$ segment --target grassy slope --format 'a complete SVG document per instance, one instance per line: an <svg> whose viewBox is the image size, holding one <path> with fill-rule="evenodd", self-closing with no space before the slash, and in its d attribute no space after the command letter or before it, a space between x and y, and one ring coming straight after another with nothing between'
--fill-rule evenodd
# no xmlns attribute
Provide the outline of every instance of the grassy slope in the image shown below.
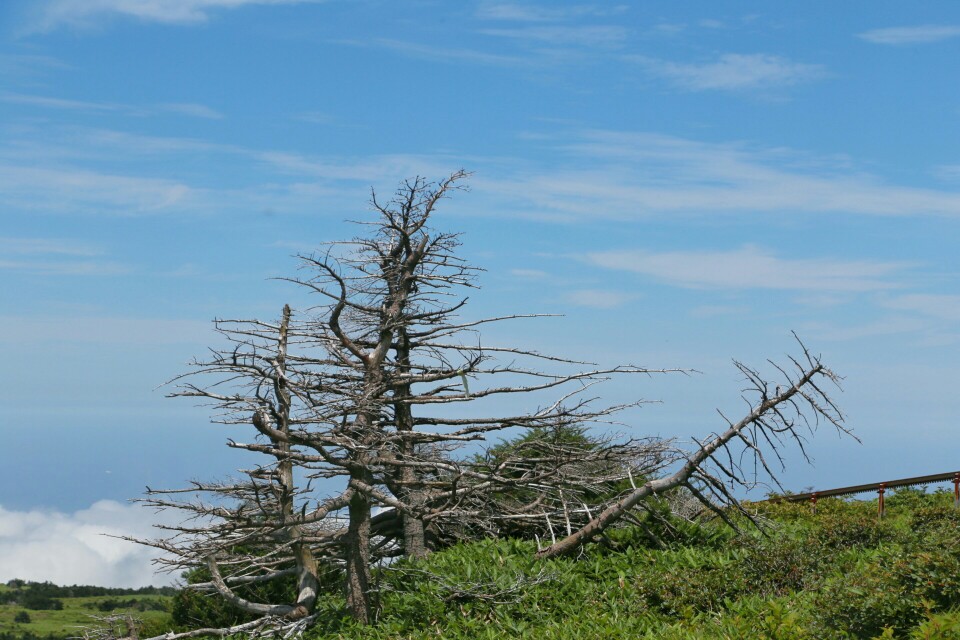
<svg viewBox="0 0 960 640"><path fill-rule="evenodd" d="M805 504L764 507L771 520L769 538L753 534L737 538L721 530L705 534L689 530L676 532L668 550L658 550L635 529L616 532L622 548L615 551L594 546L582 558L534 561L532 544L514 541L486 541L440 552L420 563L395 567L382 575L382 611L378 625L363 630L342 619L342 602L327 599L328 615L307 637L356 639L443 638L536 638L540 639L613 638L824 640L832 638L960 638L960 512L952 508L950 495L907 492L888 499L888 517L878 523L874 504L821 501L816 517ZM514 594L508 591L518 580L533 583L538 576L551 578L546 583L528 584Z"/></svg>
<svg viewBox="0 0 960 640"><path fill-rule="evenodd" d="M143 601L167 601L170 597L160 596L139 595L135 596L104 596L77 598L58 598L64 605L63 610L28 610L17 605L9 604L0 605L0 633L9 632L18 637L28 631L37 636L46 636L50 634L61 637L79 635L78 627L87 626L93 622L92 615L109 615L98 611L95 605L103 600L127 600L133 598ZM128 613L142 620L152 629L169 624L169 613L162 611L147 611L143 612L127 609L116 609L110 615ZM21 611L27 611L31 619L29 624L14 623L14 616Z"/></svg>

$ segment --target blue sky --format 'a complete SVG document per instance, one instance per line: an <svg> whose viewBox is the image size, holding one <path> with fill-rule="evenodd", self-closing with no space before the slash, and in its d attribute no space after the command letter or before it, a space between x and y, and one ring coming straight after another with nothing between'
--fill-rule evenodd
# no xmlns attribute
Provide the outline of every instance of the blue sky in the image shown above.
<svg viewBox="0 0 960 640"><path fill-rule="evenodd" d="M566 317L497 328L491 338L611 364L693 368L703 373L615 383L605 393L611 403L638 397L661 401L628 416L635 433L700 437L743 408L733 358L758 366L794 351L793 330L847 381L839 400L863 445L822 430L813 443L814 467L789 454L785 483L795 491L955 469L960 299L956 245L960 223L960 92L954 78L960 55L960 9L954 2L807 2L801 8L761 2L533 3L345 0L6 0L0 9L0 342L3 358L4 447L0 450L0 558L38 549L62 549L98 521L122 528L137 519L123 502L150 486L180 486L187 478L221 476L237 467L222 427L208 426L206 411L156 388L215 342L209 321L215 317L275 317L284 303L307 304L303 294L270 278L294 272L292 255L356 233L344 220L365 218L370 187L390 193L400 179L419 174L438 179L462 167L473 172L471 191L446 202L435 224L464 234L464 256L487 270L469 306L471 317L520 312L562 313ZM108 554L94 544L102 584L150 581L134 568L141 556ZM82 582L89 565L77 566L50 579ZM27 570L0 560L0 580ZM56 535L38 533L51 518L62 524Z"/></svg>

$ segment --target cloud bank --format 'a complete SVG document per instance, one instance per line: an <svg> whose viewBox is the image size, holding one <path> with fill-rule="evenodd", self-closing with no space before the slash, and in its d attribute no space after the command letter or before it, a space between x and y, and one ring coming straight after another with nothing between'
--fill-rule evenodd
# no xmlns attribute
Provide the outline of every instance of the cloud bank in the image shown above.
<svg viewBox="0 0 960 640"><path fill-rule="evenodd" d="M12 511L0 507L0 583L16 578L34 581L50 581L60 585L89 584L100 586L134 588L143 586L171 584L178 576L154 573L151 561L157 554L155 550L108 536L156 537L153 527L163 516L137 505L125 505L111 500L100 500L86 509L71 513L44 510Z"/></svg>

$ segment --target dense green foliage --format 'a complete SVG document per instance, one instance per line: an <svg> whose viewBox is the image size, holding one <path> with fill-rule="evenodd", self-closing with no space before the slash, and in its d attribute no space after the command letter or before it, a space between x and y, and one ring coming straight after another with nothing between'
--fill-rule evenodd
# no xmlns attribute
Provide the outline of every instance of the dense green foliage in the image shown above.
<svg viewBox="0 0 960 640"><path fill-rule="evenodd" d="M417 563L400 562L380 570L380 616L374 627L358 627L347 618L338 598L323 600L321 624L308 633L308 639L491 638L618 638L815 640L861 638L960 639L960 512L952 507L950 494L904 491L888 499L888 515L878 521L875 503L822 500L814 516L807 505L755 505L767 523L764 531L735 535L722 527L699 529L680 523L648 523L668 548L657 548L648 534L632 527L614 532L607 545L593 547L580 557L542 561L534 558L535 547L532 542L512 540L486 541L450 548Z"/></svg>

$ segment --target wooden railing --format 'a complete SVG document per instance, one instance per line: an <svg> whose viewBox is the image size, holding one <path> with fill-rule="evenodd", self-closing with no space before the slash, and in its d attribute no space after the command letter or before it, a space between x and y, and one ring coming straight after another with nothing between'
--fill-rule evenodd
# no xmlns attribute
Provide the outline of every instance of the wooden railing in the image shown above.
<svg viewBox="0 0 960 640"><path fill-rule="evenodd" d="M946 472L948 473L935 474L845 487L772 497L764 502L809 502L815 511L818 498L822 498L855 495L875 491L878 496L878 516L882 517L884 513L884 495L887 489L926 485L948 481L952 481L954 490L954 505L960 507L960 472Z"/></svg>

